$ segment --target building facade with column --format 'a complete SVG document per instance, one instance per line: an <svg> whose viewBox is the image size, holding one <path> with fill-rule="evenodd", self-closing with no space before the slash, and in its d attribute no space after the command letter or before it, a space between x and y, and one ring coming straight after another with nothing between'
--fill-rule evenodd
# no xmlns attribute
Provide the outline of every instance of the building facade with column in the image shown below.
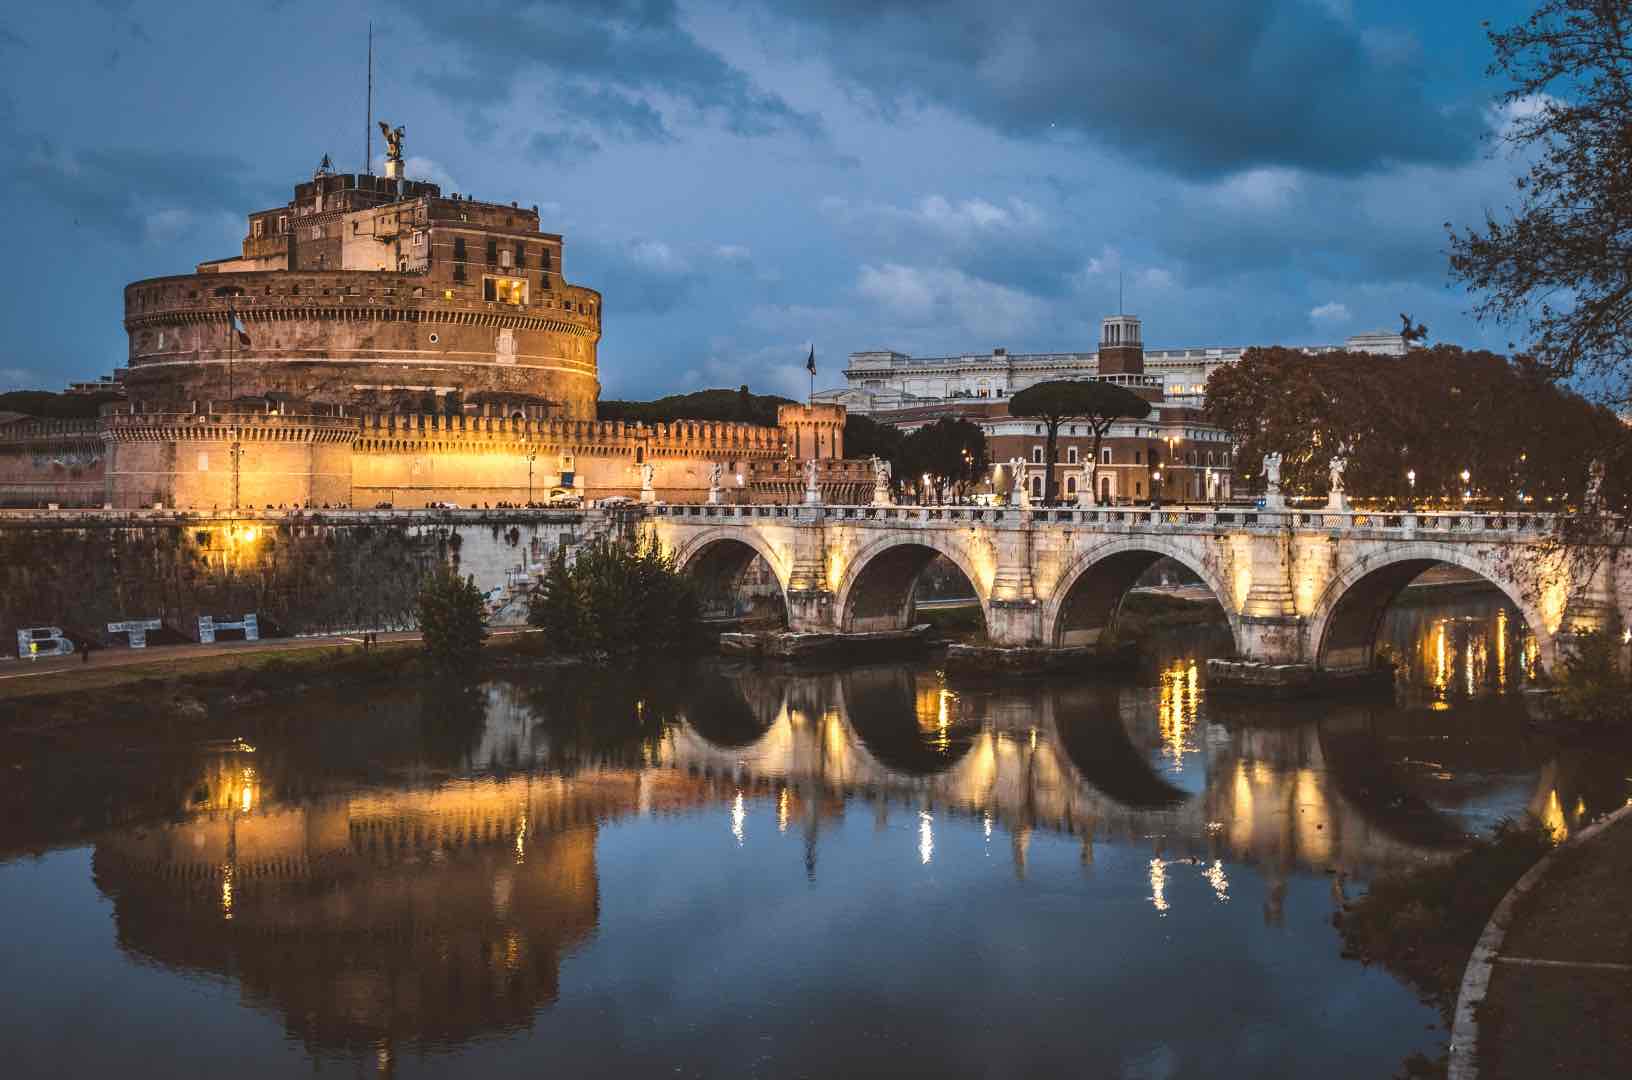
<svg viewBox="0 0 1632 1080"><path fill-rule="evenodd" d="M881 416L906 409L1003 400L1029 385L1050 380L1090 378L1100 374L1106 351L1104 341L1096 351L1020 354L996 347L989 352L918 358L891 349L851 353L843 388L818 393L815 400L844 404L851 413ZM1202 406L1207 379L1215 369L1239 360L1248 347L1227 346L1145 349L1140 342L1144 373L1159 380L1166 403ZM1310 355L1341 350L1395 356L1404 355L1407 346L1400 334L1380 331L1351 336L1342 343L1301 347Z"/></svg>
<svg viewBox="0 0 1632 1080"><path fill-rule="evenodd" d="M1037 498L1044 496L1047 432L1042 421L1010 415L1007 400L1015 391L1042 381L1073 379L1110 381L1124 386L1152 402L1148 417L1118 421L1102 437L1092 472L1096 501L1109 505L1160 500L1174 502L1219 502L1231 497L1234 456L1229 434L1204 419L1200 392L1188 392L1193 383L1182 383L1183 393L1168 394L1169 372L1149 370L1138 316L1114 314L1103 319L1100 346L1092 356L1092 368L1059 357L1045 364L1027 356L1023 386L993 373L974 378L975 392L940 392L938 397L874 397L857 403L849 389L825 394L848 408L909 431L947 416L963 417L983 427L994 468L992 488L1001 494L1018 480ZM1056 440L1055 481L1059 498L1076 502L1094 447L1093 431L1085 422L1065 422ZM948 366L943 373L930 379L952 379Z"/></svg>

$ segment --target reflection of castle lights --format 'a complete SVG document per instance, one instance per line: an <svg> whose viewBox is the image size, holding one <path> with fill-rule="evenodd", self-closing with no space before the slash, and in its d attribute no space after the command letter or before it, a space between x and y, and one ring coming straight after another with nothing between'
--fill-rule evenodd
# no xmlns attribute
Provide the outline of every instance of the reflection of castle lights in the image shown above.
<svg viewBox="0 0 1632 1080"><path fill-rule="evenodd" d="M518 828L514 843L515 851L515 860L518 864L524 861L525 857L528 823L527 816L524 811L520 817Z"/></svg>
<svg viewBox="0 0 1632 1080"><path fill-rule="evenodd" d="M1159 726L1164 756L1171 758L1175 772L1182 771L1184 754L1196 748L1187 742L1195 721L1198 702L1198 667L1194 661L1179 660L1162 672L1160 678Z"/></svg>
<svg viewBox="0 0 1632 1080"><path fill-rule="evenodd" d="M786 833L789 824L790 806L789 790L784 786L778 794L777 811L777 821L779 833Z"/></svg>
<svg viewBox="0 0 1632 1080"><path fill-rule="evenodd" d="M221 905L224 920L230 921L233 917L233 889L234 867L230 862L222 865Z"/></svg>
<svg viewBox="0 0 1632 1080"><path fill-rule="evenodd" d="M991 838L993 830L993 821L990 812L983 813L983 824L984 838L988 843Z"/></svg>
<svg viewBox="0 0 1632 1080"><path fill-rule="evenodd" d="M927 811L920 811L919 818L919 841L918 850L922 864L926 865L930 863L934 848L933 825L933 815Z"/></svg>
<svg viewBox="0 0 1632 1080"><path fill-rule="evenodd" d="M1169 905L1165 897L1165 889L1166 879L1165 862L1159 858L1152 858L1149 863L1149 879L1151 891L1150 899L1157 912L1165 914L1169 909Z"/></svg>
<svg viewBox="0 0 1632 1080"><path fill-rule="evenodd" d="M1211 865L1204 871L1204 875L1213 889L1216 899L1221 902L1227 902L1230 898L1228 894L1229 884L1221 860L1215 859Z"/></svg>
<svg viewBox="0 0 1632 1080"><path fill-rule="evenodd" d="M743 844L745 836L745 820L746 816L744 794L738 790L733 801L731 813L731 831L739 846Z"/></svg>

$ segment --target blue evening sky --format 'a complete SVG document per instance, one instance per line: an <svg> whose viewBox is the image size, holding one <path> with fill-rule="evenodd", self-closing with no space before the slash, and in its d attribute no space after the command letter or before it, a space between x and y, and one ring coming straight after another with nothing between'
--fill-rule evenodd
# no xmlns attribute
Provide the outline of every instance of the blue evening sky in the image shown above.
<svg viewBox="0 0 1632 1080"><path fill-rule="evenodd" d="M747 382L757 390L802 394L806 346L816 345L822 385L835 385L850 350L887 347L920 354L1090 349L1124 279L1127 309L1144 317L1147 346L1334 342L1361 330L1398 327L1400 311L1428 324L1435 339L1505 349L1511 335L1468 318L1469 298L1447 282L1444 223L1468 224L1509 204L1517 164L1491 135L1502 128L1481 20L1506 26L1528 15L1528 2L1427 3L1404 0L692 0L374 0L358 3L67 0L10 9L0 33L0 169L12 255L4 279L0 388L46 387L107 372L125 356L121 286L238 251L247 210L283 204L326 152L347 172L363 162L365 20L375 24L375 115L406 126L409 172L482 199L540 205L545 229L566 235L566 276L605 293L604 396L634 397Z"/></svg>

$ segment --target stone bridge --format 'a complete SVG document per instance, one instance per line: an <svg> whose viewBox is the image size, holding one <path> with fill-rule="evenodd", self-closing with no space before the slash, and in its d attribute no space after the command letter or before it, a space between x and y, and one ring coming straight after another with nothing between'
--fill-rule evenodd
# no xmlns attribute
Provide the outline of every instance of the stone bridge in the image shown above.
<svg viewBox="0 0 1632 1080"><path fill-rule="evenodd" d="M730 591L757 556L765 561L785 597L790 630L848 634L908 628L914 620L913 590L919 574L939 554L956 564L973 586L993 645L1049 648L1094 644L1114 626L1124 595L1154 562L1169 557L1195 573L1219 601L1242 659L1336 670L1370 666L1380 618L1397 593L1431 565L1447 564L1479 575L1503 592L1529 625L1541 663L1552 666L1571 635L1608 624L1617 609L1624 625L1632 625L1632 559L1624 548L1564 546L1551 515L1459 512L1363 512L1187 509L657 505L641 525L715 596Z"/></svg>

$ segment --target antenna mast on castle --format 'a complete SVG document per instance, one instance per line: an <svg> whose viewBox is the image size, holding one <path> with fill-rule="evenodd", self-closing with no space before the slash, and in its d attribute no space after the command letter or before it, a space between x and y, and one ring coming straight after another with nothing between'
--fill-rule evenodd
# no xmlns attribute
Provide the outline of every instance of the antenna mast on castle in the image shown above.
<svg viewBox="0 0 1632 1080"><path fill-rule="evenodd" d="M365 124L365 154L364 173L372 175L372 131L373 127L372 114L372 20L368 24L367 98L367 112Z"/></svg>

